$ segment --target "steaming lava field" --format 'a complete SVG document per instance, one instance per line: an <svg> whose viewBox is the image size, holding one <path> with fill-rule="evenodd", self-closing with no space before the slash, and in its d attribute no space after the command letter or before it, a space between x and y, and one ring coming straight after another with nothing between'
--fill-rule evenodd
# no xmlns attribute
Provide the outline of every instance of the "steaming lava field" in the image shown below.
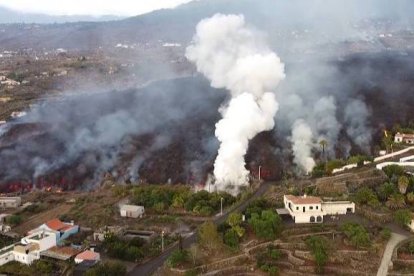
<svg viewBox="0 0 414 276"><path fill-rule="evenodd" d="M223 91L210 88L208 81L198 76L173 80L157 82L141 89L81 95L69 95L59 99L41 102L24 118L15 120L0 130L0 185L2 192L26 191L34 188L53 188L67 190L93 188L108 178L124 182L204 184L212 170L218 147L218 142L214 135L215 124L220 119L219 108L227 100ZM374 142L379 143L382 130L396 123L407 124L414 115L414 80L414 53L406 55L394 52L353 55L339 61L335 61L344 79L352 85L351 96L363 100L372 112L368 122L374 131ZM260 164L264 179L280 179L283 173L291 171L292 155L289 149L288 134L278 131L277 120L275 130L261 134L251 141L246 159L246 167L255 175ZM341 137L336 147L340 155ZM354 144L351 151L359 152ZM341 136L347 135L341 130Z"/></svg>

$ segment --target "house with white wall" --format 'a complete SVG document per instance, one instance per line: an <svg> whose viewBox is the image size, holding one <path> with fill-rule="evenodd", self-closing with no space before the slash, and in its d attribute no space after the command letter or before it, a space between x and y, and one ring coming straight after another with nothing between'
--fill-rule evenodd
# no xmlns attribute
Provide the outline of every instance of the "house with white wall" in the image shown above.
<svg viewBox="0 0 414 276"><path fill-rule="evenodd" d="M120 206L120 215L123 217L137 218L141 218L144 215L145 211L144 206L130 205L125 204L125 205Z"/></svg>
<svg viewBox="0 0 414 276"><path fill-rule="evenodd" d="M394 142L397 143L401 143L414 144L414 134L408 134L400 133L398 132L394 137Z"/></svg>
<svg viewBox="0 0 414 276"><path fill-rule="evenodd" d="M348 201L333 201L325 202L319 197L310 196L304 195L305 196L284 195L284 204L286 212L285 213L289 214L296 223L322 223L324 216L329 215L342 215L355 212L355 203Z"/></svg>
<svg viewBox="0 0 414 276"><path fill-rule="evenodd" d="M16 208L20 206L21 204L21 198L19 197L0 197L0 208L5 208L3 209L10 208Z"/></svg>
<svg viewBox="0 0 414 276"><path fill-rule="evenodd" d="M56 237L56 244L59 244L58 245L64 240L70 236L79 232L79 226L75 225L73 221L69 223L67 222L63 222L58 219L52 219L33 230L29 231L29 234L35 233L41 231L43 231L55 233Z"/></svg>

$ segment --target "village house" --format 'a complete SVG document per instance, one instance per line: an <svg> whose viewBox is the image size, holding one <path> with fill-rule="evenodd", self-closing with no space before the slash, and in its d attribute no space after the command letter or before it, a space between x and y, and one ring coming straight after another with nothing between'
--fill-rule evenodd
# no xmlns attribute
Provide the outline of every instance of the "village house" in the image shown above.
<svg viewBox="0 0 414 276"><path fill-rule="evenodd" d="M122 205L120 208L120 214L122 217L137 218L141 218L144 214L145 210L143 206L129 205Z"/></svg>
<svg viewBox="0 0 414 276"><path fill-rule="evenodd" d="M0 266L11 261L17 261L21 263L29 265L33 263L33 261L40 259L41 255L46 252L45 256L53 258L56 257L60 257L61 259L70 258L79 252L69 251L64 248L57 248L56 246L62 241L71 235L76 233L79 231L79 227L72 222L70 223L64 223L57 219L55 219L45 223L33 230L29 231L28 235L20 240L20 242L0 249ZM53 250L49 250L52 248L56 248Z"/></svg>
<svg viewBox="0 0 414 276"><path fill-rule="evenodd" d="M54 233L41 231L29 235L23 238L22 238L20 242L6 247L0 250L0 266L11 261L16 261L25 264L29 265L33 263L33 261L40 259L40 252L48 249L56 245L56 238Z"/></svg>
<svg viewBox="0 0 414 276"><path fill-rule="evenodd" d="M0 208L6 209L7 208L16 208L20 206L21 204L21 198L19 197L0 197Z"/></svg>
<svg viewBox="0 0 414 276"><path fill-rule="evenodd" d="M278 209L278 214L287 214L291 216L295 223L323 223L323 217L327 215L342 215L355 212L355 205L353 202L345 201L338 201L324 202L321 198L317 197L304 195L305 196L284 195L284 209Z"/></svg>
<svg viewBox="0 0 414 276"><path fill-rule="evenodd" d="M395 135L394 140L394 142L397 143L401 143L414 144L414 134L407 134L399 133L399 132Z"/></svg>
<svg viewBox="0 0 414 276"><path fill-rule="evenodd" d="M51 232L56 234L56 244L59 244L58 245L64 240L70 236L79 232L79 226L75 225L73 221L69 223L63 222L58 219L53 219L43 224L37 228L33 230L30 231L29 234L32 233L37 232L40 230Z"/></svg>
<svg viewBox="0 0 414 276"><path fill-rule="evenodd" d="M100 254L91 250L87 250L79 254L75 257L75 263L78 264L84 262L84 261L89 262L99 262L100 260Z"/></svg>

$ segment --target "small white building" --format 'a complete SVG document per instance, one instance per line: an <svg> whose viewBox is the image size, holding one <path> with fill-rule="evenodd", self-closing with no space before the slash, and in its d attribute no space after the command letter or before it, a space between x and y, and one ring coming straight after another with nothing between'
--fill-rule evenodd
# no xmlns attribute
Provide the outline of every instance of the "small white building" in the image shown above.
<svg viewBox="0 0 414 276"><path fill-rule="evenodd" d="M322 201L320 197L306 196L307 195L302 196L284 195L284 201L285 211L281 213L289 214L296 223L319 223L323 222L323 217L327 215L342 215L355 212L355 203L347 201L327 202Z"/></svg>
<svg viewBox="0 0 414 276"><path fill-rule="evenodd" d="M16 208L20 206L21 204L21 198L19 197L0 197L0 208Z"/></svg>
<svg viewBox="0 0 414 276"><path fill-rule="evenodd" d="M14 260L19 262L25 264L29 265L33 263L33 261L40 259L40 253L53 247L56 246L56 234L52 232L43 231L39 231L23 238L21 240L20 244L16 244L13 250Z"/></svg>
<svg viewBox="0 0 414 276"><path fill-rule="evenodd" d="M395 135L394 140L394 142L397 143L401 143L414 144L414 134L409 134L399 133L399 132Z"/></svg>
<svg viewBox="0 0 414 276"><path fill-rule="evenodd" d="M137 218L141 218L144 215L145 211L144 206L130 205L125 204L120 207L120 215L123 217Z"/></svg>

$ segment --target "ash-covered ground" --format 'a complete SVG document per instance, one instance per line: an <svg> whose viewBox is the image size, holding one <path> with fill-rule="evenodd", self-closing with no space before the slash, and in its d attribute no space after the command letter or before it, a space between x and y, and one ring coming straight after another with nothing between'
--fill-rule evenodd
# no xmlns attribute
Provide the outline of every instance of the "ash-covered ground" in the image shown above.
<svg viewBox="0 0 414 276"><path fill-rule="evenodd" d="M63 189L90 188L100 184L105 177L110 177L122 182L175 183L203 184L213 169L214 160L217 154L218 144L214 134L215 126L220 117L218 110L227 100L225 91L211 88L208 81L200 76L157 82L144 88L121 91L113 91L68 95L57 99L39 102L26 116L0 127L0 180L2 191L8 191L55 186ZM335 115L339 134L333 146L332 157L343 157L351 153L364 152L348 131L350 122L346 118L345 101L356 98L365 104L369 113L364 115L365 127L360 131L367 131L372 137L368 153L375 154L383 129L392 127L395 123L406 124L412 120L414 113L414 55L388 51L377 53L351 55L339 60L329 61L329 66L336 68L335 79L328 74L319 85L326 88L323 92L323 96L332 96L336 104ZM246 159L246 167L256 176L258 167L262 165L262 176L267 179L276 179L293 168L293 154L291 150L290 129L284 127L291 111L285 107L283 97L278 99L282 107L276 117L276 126L274 130L260 134L251 141ZM297 69L287 65L287 75ZM289 83L284 83L280 89L290 90ZM337 85L347 83L346 87ZM305 109L312 108L305 104ZM313 152L317 159L318 153Z"/></svg>

